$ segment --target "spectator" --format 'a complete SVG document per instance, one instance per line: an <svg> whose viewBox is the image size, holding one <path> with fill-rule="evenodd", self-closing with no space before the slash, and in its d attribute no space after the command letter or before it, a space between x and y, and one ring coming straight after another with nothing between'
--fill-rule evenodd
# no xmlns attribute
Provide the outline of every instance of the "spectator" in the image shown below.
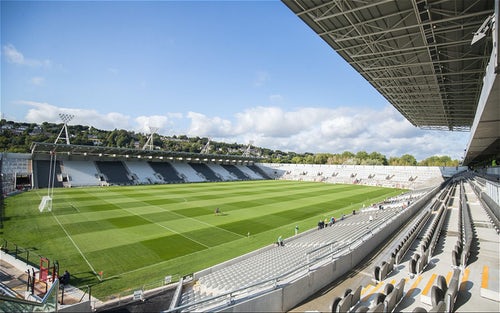
<svg viewBox="0 0 500 313"><path fill-rule="evenodd" d="M281 235L278 237L277 244L279 246L284 246L284 242Z"/></svg>
<svg viewBox="0 0 500 313"><path fill-rule="evenodd" d="M62 284L64 285L69 284L70 277L70 273L66 270L65 270L64 274L59 278L61 283Z"/></svg>

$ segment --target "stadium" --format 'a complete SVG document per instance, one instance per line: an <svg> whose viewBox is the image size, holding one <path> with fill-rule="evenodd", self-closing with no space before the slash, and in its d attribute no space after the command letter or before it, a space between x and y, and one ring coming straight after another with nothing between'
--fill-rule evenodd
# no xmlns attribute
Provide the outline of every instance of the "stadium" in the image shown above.
<svg viewBox="0 0 500 313"><path fill-rule="evenodd" d="M240 156L161 151L149 148L133 149L72 145L66 129L70 116L60 116L64 123L59 139L66 139L66 143L33 143L30 154L6 153L1 154L2 220L3 239L1 311L76 312L178 312L201 311L252 312L436 312L473 311L498 312L500 308L499 268L500 168L495 163L500 154L498 1L457 2L453 1L292 1L282 2L380 92L406 119L419 128L471 132L461 167L272 164L246 153ZM62 274L69 269L69 278Z"/></svg>

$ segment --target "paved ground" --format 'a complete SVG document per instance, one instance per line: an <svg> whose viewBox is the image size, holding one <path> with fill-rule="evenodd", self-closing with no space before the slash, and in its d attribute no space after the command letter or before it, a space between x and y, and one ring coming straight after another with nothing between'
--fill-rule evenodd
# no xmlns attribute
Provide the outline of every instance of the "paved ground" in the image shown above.
<svg viewBox="0 0 500 313"><path fill-rule="evenodd" d="M26 264L26 263L16 259L3 251L0 251L0 276L1 282L12 290L21 295L32 292L28 287L28 276L27 269L31 271L33 267ZM59 294L59 308L63 308L66 306L76 304L83 300L83 301L88 300L88 295L83 291L68 284L64 286ZM36 275L34 295L40 297L41 299L52 284L50 280L46 283L38 280L38 276ZM35 269L36 274L38 270L39 269Z"/></svg>

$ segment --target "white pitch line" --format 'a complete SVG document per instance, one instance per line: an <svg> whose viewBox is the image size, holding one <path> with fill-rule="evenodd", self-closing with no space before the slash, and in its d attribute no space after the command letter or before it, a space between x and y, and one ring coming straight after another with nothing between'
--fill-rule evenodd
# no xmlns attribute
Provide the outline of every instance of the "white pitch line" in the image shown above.
<svg viewBox="0 0 500 313"><path fill-rule="evenodd" d="M165 226L145 217L134 212L129 211L128 209L122 208L121 209L130 213L149 222L167 230L168 230L181 236L199 244L207 248L210 248L210 246L206 245L179 232L166 226ZM105 199L101 198L101 200L114 205L116 205Z"/></svg>
<svg viewBox="0 0 500 313"><path fill-rule="evenodd" d="M199 223L207 226L216 228L223 231L236 235L242 238L247 237L245 236L225 229L206 222L202 221L201 220L186 216L164 208L160 206L148 204L147 202L137 200L133 198L129 197L125 195L127 197L132 199L136 202L142 203L147 205L151 207L155 207L160 209L164 211L186 219L192 220ZM139 215L132 212L131 213L143 218L146 220L149 220ZM123 209L127 211L129 210L125 209ZM189 237L185 237L188 238L189 240Z"/></svg>
<svg viewBox="0 0 500 313"><path fill-rule="evenodd" d="M100 277L95 270L83 253L81 250L72 238L71 236L65 228L58 219L56 215L52 212L51 213L52 215L59 225L62 228L66 235L83 258L88 265L92 271L97 277L100 281L101 280Z"/></svg>

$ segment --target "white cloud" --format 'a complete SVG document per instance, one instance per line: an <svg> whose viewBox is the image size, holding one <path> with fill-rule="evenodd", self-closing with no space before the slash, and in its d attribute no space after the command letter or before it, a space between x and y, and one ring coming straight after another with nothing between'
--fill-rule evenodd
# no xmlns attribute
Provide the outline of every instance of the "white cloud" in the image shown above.
<svg viewBox="0 0 500 313"><path fill-rule="evenodd" d="M151 116L140 116L136 118L135 117L135 121L138 126L137 128L139 132L146 133L146 134L150 133L152 129L156 128L158 132L166 128L169 123L169 120L167 116L155 115Z"/></svg>
<svg viewBox="0 0 500 313"><path fill-rule="evenodd" d="M214 117L210 118L203 114L194 112L187 112L187 118L191 120L187 133L188 136L214 137L226 137L232 135L232 126L231 122L218 117Z"/></svg>
<svg viewBox="0 0 500 313"><path fill-rule="evenodd" d="M277 107L254 107L235 114L233 119L226 119L216 116L210 116L197 112L188 112L184 115L180 113L169 113L159 115L132 117L116 112L102 113L92 110L64 108L45 103L26 101L21 103L31 106L25 119L29 122L41 123L46 122L60 123L59 113L72 114L76 116L69 124L81 124L107 130L118 129L126 129L149 134L149 127L160 127L159 134L209 137L216 141L222 141L232 143L246 144L252 141L254 146L284 151L320 153L341 153L346 150L355 153L359 151L380 152L388 158L392 156L400 157L404 154L412 154L418 161L434 155L447 155L455 159L460 159L469 137L469 133L457 132L421 130L413 126L389 105L382 110L342 108L338 109L318 108L302 108L292 111Z"/></svg>
<svg viewBox="0 0 500 313"><path fill-rule="evenodd" d="M8 62L21 65L36 67L44 66L46 67L50 67L52 63L50 60L42 60L27 58L11 44L8 44L3 46L3 53L5 56Z"/></svg>
<svg viewBox="0 0 500 313"><path fill-rule="evenodd" d="M26 121L40 124L44 122L59 123L63 122L59 119L59 114L69 114L74 115L74 118L67 124L72 125L78 124L92 126L99 129L111 130L116 128L119 129L131 129L130 118L127 116L120 113L113 112L105 114L101 114L94 110L68 108L58 107L50 104L31 101L22 101L19 103L31 106L26 116Z"/></svg>

